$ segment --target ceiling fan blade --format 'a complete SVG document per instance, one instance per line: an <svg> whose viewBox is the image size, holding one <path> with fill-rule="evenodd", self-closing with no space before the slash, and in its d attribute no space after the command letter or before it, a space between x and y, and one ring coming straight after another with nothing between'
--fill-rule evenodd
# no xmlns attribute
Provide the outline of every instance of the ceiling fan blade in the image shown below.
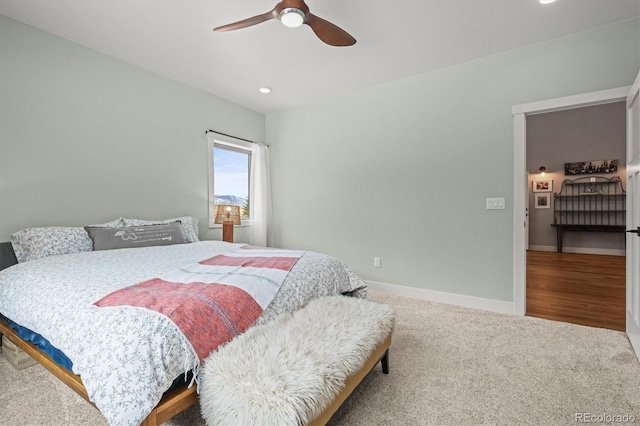
<svg viewBox="0 0 640 426"><path fill-rule="evenodd" d="M310 13L309 12L305 18L304 23L310 26L316 35L325 43L332 46L350 46L356 44L356 39L339 27L331 23Z"/></svg>
<svg viewBox="0 0 640 426"><path fill-rule="evenodd" d="M273 19L277 19L278 15L275 10L263 14L248 18L237 22L214 28L214 31L219 32L229 31L244 28L251 26Z"/></svg>

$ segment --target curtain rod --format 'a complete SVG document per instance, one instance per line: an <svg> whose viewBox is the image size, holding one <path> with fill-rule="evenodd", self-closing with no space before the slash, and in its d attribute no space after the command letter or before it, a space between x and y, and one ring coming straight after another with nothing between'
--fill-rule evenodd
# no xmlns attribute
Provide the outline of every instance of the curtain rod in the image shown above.
<svg viewBox="0 0 640 426"><path fill-rule="evenodd" d="M224 133L214 130L208 129L210 130L206 130L205 133L206 134L210 132L216 133L221 135L233 138L251 143L258 144L260 143L254 141L238 137ZM267 147L270 145L266 145Z"/></svg>

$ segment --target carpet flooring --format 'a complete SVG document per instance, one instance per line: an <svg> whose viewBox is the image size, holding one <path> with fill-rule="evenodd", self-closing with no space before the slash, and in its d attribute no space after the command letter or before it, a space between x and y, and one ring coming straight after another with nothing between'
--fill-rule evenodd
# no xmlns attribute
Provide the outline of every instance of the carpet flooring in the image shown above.
<svg viewBox="0 0 640 426"><path fill-rule="evenodd" d="M640 421L640 365L624 333L528 317L500 314L374 292L370 292L369 298L396 307L397 323L390 352L390 375L383 375L379 365L368 375L331 421L331 426L354 425L574 425L584 422L618 424ZM18 372L0 356L0 426L79 425L106 425L101 414L39 365ZM197 405L164 424L168 426L196 426L205 425Z"/></svg>

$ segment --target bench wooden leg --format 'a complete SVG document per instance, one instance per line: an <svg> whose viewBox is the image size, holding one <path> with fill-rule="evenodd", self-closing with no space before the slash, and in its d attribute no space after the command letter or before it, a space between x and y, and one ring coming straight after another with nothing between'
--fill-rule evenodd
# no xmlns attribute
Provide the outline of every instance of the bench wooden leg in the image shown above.
<svg viewBox="0 0 640 426"><path fill-rule="evenodd" d="M326 425L337 410L367 374L373 370L377 366L378 362L382 362L384 374L388 374L388 353L391 342L391 332L386 338L374 351L366 361L362 369L347 378L344 387L329 406L313 420L307 426L322 426ZM386 365L386 373L385 370L385 363Z"/></svg>
<svg viewBox="0 0 640 426"><path fill-rule="evenodd" d="M381 360L382 370L384 374L389 374L389 352L388 348L385 352L385 353Z"/></svg>

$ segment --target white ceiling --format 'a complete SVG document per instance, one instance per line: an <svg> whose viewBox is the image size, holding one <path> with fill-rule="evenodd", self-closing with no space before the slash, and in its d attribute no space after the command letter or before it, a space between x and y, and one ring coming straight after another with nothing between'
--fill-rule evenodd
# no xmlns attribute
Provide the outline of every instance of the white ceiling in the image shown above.
<svg viewBox="0 0 640 426"><path fill-rule="evenodd" d="M214 34L212 28L266 12L274 7L278 0L127 0L0 0L0 13L161 75L224 98L256 111L266 113L296 107L352 91L578 32L640 16L640 0L560 0L544 7L535 0L306 0L313 14L337 24L357 39L356 45L349 47L331 47L321 42L308 26L290 30L274 20L241 30ZM257 92L260 86L269 86L274 90L268 96Z"/></svg>

